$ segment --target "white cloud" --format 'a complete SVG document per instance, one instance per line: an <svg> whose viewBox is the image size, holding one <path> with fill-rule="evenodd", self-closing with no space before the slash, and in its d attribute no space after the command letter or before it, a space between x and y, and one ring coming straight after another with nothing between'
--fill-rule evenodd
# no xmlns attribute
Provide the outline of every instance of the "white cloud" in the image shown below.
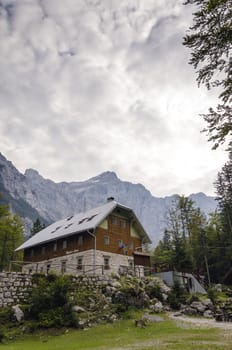
<svg viewBox="0 0 232 350"><path fill-rule="evenodd" d="M212 180L209 174L216 174L227 157L222 151L212 152L205 136L199 133L204 124L198 114L206 111L209 106L215 103L215 96L207 92L204 88L198 89L195 82L195 74L188 64L188 52L182 45L182 37L191 20L190 9L183 6L181 0L123 0L119 1L109 0L33 0L11 1L0 1L0 75L0 150L22 171L28 167L37 169L45 176L57 181L83 180L106 170L114 170L122 179L142 183L156 195L202 191L212 193Z"/></svg>

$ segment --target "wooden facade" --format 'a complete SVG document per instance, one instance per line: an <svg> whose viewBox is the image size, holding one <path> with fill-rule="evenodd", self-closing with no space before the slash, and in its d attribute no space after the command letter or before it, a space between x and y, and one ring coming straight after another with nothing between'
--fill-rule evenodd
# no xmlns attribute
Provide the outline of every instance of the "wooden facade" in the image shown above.
<svg viewBox="0 0 232 350"><path fill-rule="evenodd" d="M141 247L143 239L131 236L131 223L129 219L125 217L113 215L109 215L107 219L107 224L108 228L97 227L94 233L96 237L96 249L101 251L124 255L133 256L136 249ZM76 252L83 252L94 248L94 237L87 232L80 232L57 240L44 243L24 250L24 261L39 262L37 261L46 260L62 256Z"/></svg>

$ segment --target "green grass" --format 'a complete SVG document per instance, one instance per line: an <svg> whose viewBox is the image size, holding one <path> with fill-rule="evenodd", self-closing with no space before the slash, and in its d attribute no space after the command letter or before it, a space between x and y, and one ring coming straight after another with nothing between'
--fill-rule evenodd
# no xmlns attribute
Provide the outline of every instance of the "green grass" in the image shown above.
<svg viewBox="0 0 232 350"><path fill-rule="evenodd" d="M140 350L161 350L165 349L172 350L227 350L232 349L232 335L228 332L226 333L217 329L209 329L183 328L177 325L174 321L166 320L164 322L149 324L144 328L136 328L132 319L118 321L113 324L98 325L87 330L70 330L56 336L49 333L38 333L35 335L25 336L23 340L14 341L0 345L0 350L88 350L92 349L105 350L115 349Z"/></svg>

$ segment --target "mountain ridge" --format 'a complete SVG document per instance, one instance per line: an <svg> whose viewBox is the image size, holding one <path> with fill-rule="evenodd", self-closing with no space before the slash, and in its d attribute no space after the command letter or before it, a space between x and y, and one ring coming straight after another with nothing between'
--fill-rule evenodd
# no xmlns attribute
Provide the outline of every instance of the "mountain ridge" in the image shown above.
<svg viewBox="0 0 232 350"><path fill-rule="evenodd" d="M134 184L128 181L124 181L120 180L115 172L111 171L106 171L96 176L80 182L55 182L49 179L45 179L37 170L31 169L26 169L23 175L17 170L13 163L9 161L0 153L0 192L3 196L2 200L9 203L13 211L20 214L24 219L27 232L29 232L31 223L38 217L46 224L48 224L68 216L87 210L104 203L108 197L114 197L115 200L133 209L136 215L149 235L155 245L161 237L165 226L165 217L173 202L177 195L173 195L162 197L156 197L140 183ZM207 214L216 208L216 202L213 197L208 196L201 192L194 194L188 196Z"/></svg>

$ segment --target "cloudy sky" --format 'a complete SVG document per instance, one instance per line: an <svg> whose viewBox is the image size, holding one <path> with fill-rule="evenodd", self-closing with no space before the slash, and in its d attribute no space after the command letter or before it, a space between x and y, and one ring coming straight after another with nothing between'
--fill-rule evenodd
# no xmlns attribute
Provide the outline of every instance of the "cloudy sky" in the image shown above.
<svg viewBox="0 0 232 350"><path fill-rule="evenodd" d="M190 51L182 45L182 38L191 23L193 9L182 5L183 0L4 0L0 0L0 150L22 173L27 168L34 168L47 178L57 181L82 181L108 170L115 171L120 179L138 183L143 183L156 197L175 193L186 194L202 191L213 195L213 182L217 173L226 160L226 153L222 150L212 151L205 134L199 133L205 123L197 114L207 112L209 106L215 105L217 101L215 93L209 92L203 87L197 88L195 71L188 63Z"/></svg>

